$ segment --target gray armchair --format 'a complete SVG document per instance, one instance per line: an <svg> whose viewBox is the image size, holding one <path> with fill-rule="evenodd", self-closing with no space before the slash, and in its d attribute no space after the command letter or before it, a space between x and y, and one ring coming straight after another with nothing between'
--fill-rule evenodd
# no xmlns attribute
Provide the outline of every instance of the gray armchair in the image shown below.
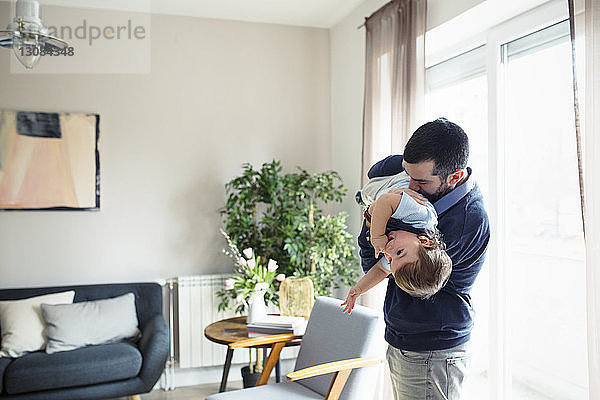
<svg viewBox="0 0 600 400"><path fill-rule="evenodd" d="M277 400L324 399L363 400L372 395L372 384L376 379L384 343L383 324L377 313L365 307L356 306L351 315L344 314L340 306L342 300L319 296L312 311L300 348L294 371L288 375L288 382L265 385L278 358L281 350L287 341L299 339L295 335L279 335L250 339L231 344L232 347L249 347L267 344L272 344L272 349L261 376L256 387L210 395L206 400L229 400L246 399Z"/></svg>

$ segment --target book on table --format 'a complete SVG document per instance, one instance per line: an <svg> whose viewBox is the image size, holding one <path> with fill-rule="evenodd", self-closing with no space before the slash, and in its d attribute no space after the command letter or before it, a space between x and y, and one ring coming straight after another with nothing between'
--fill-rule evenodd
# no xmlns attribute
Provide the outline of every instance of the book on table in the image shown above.
<svg viewBox="0 0 600 400"><path fill-rule="evenodd" d="M269 315L264 320L256 321L247 325L247 331L249 337L267 336L272 335L286 334L303 335L305 331L307 323L306 319L302 317L276 316Z"/></svg>
<svg viewBox="0 0 600 400"><path fill-rule="evenodd" d="M263 319L253 322L252 325L270 326L281 327L293 327L299 325L305 324L307 320L303 317L291 316L267 315Z"/></svg>

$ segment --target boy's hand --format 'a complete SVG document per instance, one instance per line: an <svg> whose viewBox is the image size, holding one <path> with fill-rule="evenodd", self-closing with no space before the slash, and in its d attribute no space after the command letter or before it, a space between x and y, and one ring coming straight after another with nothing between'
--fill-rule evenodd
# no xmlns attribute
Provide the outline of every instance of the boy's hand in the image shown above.
<svg viewBox="0 0 600 400"><path fill-rule="evenodd" d="M346 300L340 305L345 308L341 311L343 312L347 312L349 315L354 307L355 303L358 298L362 293L362 290L356 286L352 288L351 288L348 294Z"/></svg>
<svg viewBox="0 0 600 400"><path fill-rule="evenodd" d="M378 257L380 253L384 253L386 244L388 243L388 237L385 235L374 237L372 234L371 238L371 242L375 250L375 257Z"/></svg>

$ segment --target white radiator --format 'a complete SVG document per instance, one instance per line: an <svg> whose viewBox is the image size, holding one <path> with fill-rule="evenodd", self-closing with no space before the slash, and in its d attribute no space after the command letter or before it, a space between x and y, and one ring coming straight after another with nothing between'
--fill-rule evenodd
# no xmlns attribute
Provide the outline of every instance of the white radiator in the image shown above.
<svg viewBox="0 0 600 400"><path fill-rule="evenodd" d="M216 293L224 287L224 281L232 274L216 274L199 276L177 277L176 311L177 319L176 337L178 342L177 360L180 368L190 368L223 365L227 347L221 344L213 343L204 337L204 328L208 325L217 321L235 316L234 312L230 310L223 312L218 311L219 300ZM235 356L233 362L245 362L242 352L238 352Z"/></svg>
<svg viewBox="0 0 600 400"><path fill-rule="evenodd" d="M175 348L172 352L176 358L179 368L191 368L215 366L223 366L226 356L227 346L209 341L204 335L204 329L207 325L220 320L237 316L233 310L218 311L219 299L216 294L218 290L224 288L224 281L232 276L231 274L216 274L210 275L179 277L171 281L176 281L176 294L173 299L175 304L172 309L174 313L173 323L174 340L172 344ZM248 363L248 350L240 349L233 353L232 364ZM298 347L284 349L280 358L296 358ZM279 308L272 306L268 308L270 313L277 313Z"/></svg>

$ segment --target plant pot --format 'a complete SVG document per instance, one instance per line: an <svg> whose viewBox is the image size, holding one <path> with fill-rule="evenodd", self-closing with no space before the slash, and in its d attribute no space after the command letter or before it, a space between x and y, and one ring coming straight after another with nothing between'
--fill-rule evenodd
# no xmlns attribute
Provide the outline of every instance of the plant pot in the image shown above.
<svg viewBox="0 0 600 400"><path fill-rule="evenodd" d="M242 377L243 381L243 388L247 388L256 386L256 384L261 374L262 373L258 372L250 373L250 371L249 366L244 366L241 370Z"/></svg>

